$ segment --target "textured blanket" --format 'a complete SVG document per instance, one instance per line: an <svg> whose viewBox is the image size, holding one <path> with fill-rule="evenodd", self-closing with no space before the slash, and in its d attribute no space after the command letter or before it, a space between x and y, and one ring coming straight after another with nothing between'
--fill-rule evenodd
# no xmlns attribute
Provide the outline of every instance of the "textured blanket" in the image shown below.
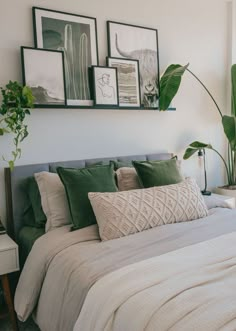
<svg viewBox="0 0 236 331"><path fill-rule="evenodd" d="M206 331L227 330L236 331L236 232L201 243L187 247L122 268L104 277L95 284L89 292L75 327L73 331L144 331L165 330L181 331L202 330Z"/></svg>
<svg viewBox="0 0 236 331"><path fill-rule="evenodd" d="M217 237L224 234L236 231L236 210L218 208L211 211L212 215L199 220L162 226L133 235L100 243L97 227L95 225L84 229L72 232L66 227L49 232L37 240L26 262L18 284L15 296L15 308L19 319L23 321L34 311L36 315L36 321L42 331L71 331L79 315L85 299L90 289L99 279L113 271L128 265L188 246ZM99 304L100 298L94 298L94 302Z"/></svg>

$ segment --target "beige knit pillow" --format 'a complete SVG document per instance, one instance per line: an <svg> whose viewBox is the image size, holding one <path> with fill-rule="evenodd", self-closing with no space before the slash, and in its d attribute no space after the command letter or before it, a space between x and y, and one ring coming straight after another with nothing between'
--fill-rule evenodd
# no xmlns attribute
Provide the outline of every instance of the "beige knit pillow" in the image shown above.
<svg viewBox="0 0 236 331"><path fill-rule="evenodd" d="M137 189L141 188L141 185L139 181L137 173L135 169L136 168L128 167L121 167L116 171L117 183L117 184L119 191L125 191L130 190Z"/></svg>
<svg viewBox="0 0 236 331"><path fill-rule="evenodd" d="M65 225L70 224L69 208L68 205L65 189L58 175L58 174L43 171L34 175L40 191L42 207L45 214L47 218L46 226L45 228L46 232L58 227Z"/></svg>
<svg viewBox="0 0 236 331"><path fill-rule="evenodd" d="M158 226L173 223L189 221L207 216L208 211L199 188L194 179L189 178L177 184L128 191L109 193L89 193L88 195L98 223L100 236L102 240L108 240L117 238L140 232L147 229Z"/></svg>

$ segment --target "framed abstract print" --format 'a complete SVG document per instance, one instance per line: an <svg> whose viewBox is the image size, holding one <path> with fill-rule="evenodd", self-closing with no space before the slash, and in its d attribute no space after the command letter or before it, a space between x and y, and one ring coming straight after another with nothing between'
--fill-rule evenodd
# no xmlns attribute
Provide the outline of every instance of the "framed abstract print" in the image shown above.
<svg viewBox="0 0 236 331"><path fill-rule="evenodd" d="M123 58L119 58L107 57L107 64L109 67L113 67L117 68L118 81L119 97L119 106L127 108L139 108L141 104L140 95L140 87L139 66L139 62L136 60L127 59Z"/></svg>

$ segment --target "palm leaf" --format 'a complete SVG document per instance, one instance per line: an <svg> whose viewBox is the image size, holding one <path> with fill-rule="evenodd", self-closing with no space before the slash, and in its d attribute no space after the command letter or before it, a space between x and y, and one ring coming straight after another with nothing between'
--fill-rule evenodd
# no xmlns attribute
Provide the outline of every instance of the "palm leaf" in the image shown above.
<svg viewBox="0 0 236 331"><path fill-rule="evenodd" d="M169 106L174 97L178 91L181 81L182 76L187 68L188 68L189 64L188 64L184 66L177 64L171 64L166 70L162 76L160 80L160 90L159 109L162 110L166 110Z"/></svg>

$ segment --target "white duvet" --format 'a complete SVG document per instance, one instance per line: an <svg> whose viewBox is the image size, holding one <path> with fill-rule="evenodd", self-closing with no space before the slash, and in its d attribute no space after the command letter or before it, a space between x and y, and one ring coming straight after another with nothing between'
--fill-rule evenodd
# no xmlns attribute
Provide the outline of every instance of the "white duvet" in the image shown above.
<svg viewBox="0 0 236 331"><path fill-rule="evenodd" d="M236 330L236 233L232 233L217 238L156 257L125 267L107 275L98 281L89 292L86 299L79 317L73 331L158 331L164 331L168 330L183 331L200 330L198 331Z"/></svg>
<svg viewBox="0 0 236 331"><path fill-rule="evenodd" d="M223 314L231 314L232 305L236 310L234 299L234 285L235 271L228 262L234 265L236 253L234 246L236 229L236 209L217 208L211 210L208 217L194 221L162 226L133 235L100 243L97 226L92 226L78 231L70 232L68 226L49 232L36 241L23 269L15 294L15 307L18 318L23 322L34 312L37 323L42 331L72 331L74 326L76 331L103 330L110 330L135 331L142 330L148 318L147 330L161 331L166 330L218 330L210 327L206 329L194 328L187 329L189 316L195 324L194 314L188 307L196 302L196 307L192 307L196 314L200 312L204 315L205 310L199 308L206 307L210 312L209 317L212 321L211 309L216 312L217 318L220 318L219 310L224 321L228 321L228 317ZM212 294L219 304L219 308L212 304ZM231 321L224 330L236 330L231 327ZM195 285L204 277L203 284ZM231 262L227 255L233 253ZM215 286L215 276L220 277ZM219 240L217 245L213 245L214 240ZM156 329L156 318L160 324ZM188 283L192 279L193 283Z"/></svg>

